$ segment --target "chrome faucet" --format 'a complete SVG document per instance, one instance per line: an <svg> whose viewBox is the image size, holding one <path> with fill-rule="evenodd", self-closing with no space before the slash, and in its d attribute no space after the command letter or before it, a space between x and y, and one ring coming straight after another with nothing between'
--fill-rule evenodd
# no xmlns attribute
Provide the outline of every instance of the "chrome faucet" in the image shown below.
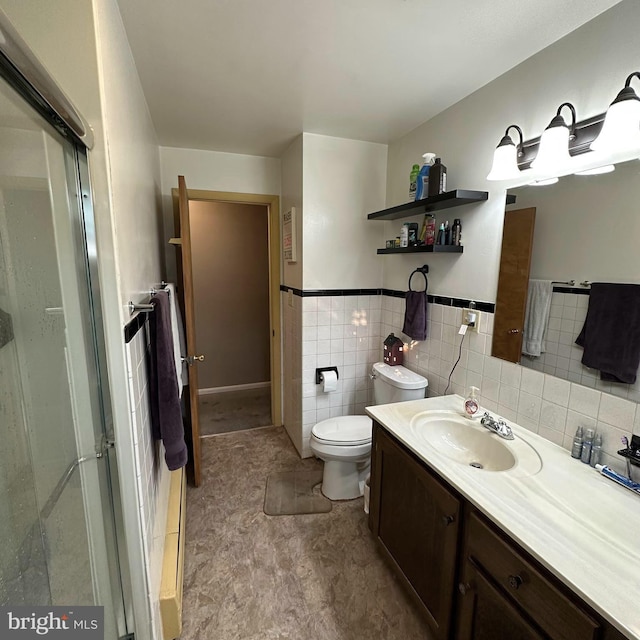
<svg viewBox="0 0 640 640"><path fill-rule="evenodd" d="M513 440L514 436L511 428L507 425L505 421L501 419L497 420L486 411L481 419L481 424L491 431L495 433L500 437L509 440Z"/></svg>

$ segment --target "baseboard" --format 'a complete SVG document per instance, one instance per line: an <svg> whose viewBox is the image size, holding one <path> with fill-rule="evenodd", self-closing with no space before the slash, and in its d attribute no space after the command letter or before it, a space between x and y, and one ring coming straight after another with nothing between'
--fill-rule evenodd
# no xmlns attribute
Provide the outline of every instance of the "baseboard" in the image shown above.
<svg viewBox="0 0 640 640"><path fill-rule="evenodd" d="M198 395L205 395L245 390L270 387L272 382L267 381L265 382L261 382L219 387L198 389Z"/></svg>

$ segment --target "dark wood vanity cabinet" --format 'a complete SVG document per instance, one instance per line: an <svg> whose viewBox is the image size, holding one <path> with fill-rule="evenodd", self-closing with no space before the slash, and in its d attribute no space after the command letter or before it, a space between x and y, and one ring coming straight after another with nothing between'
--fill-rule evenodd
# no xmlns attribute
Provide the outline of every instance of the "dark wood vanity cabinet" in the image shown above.
<svg viewBox="0 0 640 640"><path fill-rule="evenodd" d="M374 421L372 456L369 526L387 557L425 614L428 625L437 639L475 640L623 640L622 636L462 497L413 453Z"/></svg>
<svg viewBox="0 0 640 640"><path fill-rule="evenodd" d="M595 640L600 637L601 625L571 599L554 579L534 564L499 534L476 511L470 510L466 519L466 529L463 555L464 559L459 586L459 602L457 640L486 639L499 640L549 638L553 640Z"/></svg>
<svg viewBox="0 0 640 640"><path fill-rule="evenodd" d="M389 436L386 431L378 427L374 431L372 450L372 467L370 513L370 526L385 552L427 615L427 620L436 637L442 639L450 637L452 606L456 584L458 539L459 541L461 503L417 458Z"/></svg>

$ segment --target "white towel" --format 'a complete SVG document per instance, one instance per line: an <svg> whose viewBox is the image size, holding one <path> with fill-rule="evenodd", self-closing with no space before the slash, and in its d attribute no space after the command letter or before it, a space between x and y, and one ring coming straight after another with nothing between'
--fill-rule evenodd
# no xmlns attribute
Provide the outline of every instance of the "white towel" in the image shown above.
<svg viewBox="0 0 640 640"><path fill-rule="evenodd" d="M181 398L183 388L188 382L188 375L186 362L182 361L183 354L186 358L186 342L180 309L178 303L175 284L170 283L165 285L169 295L171 315L171 322L175 364L179 395Z"/></svg>
<svg viewBox="0 0 640 640"><path fill-rule="evenodd" d="M546 351L545 337L549 319L552 291L552 282L545 280L529 280L528 295L523 334L522 353L531 356L539 356Z"/></svg>

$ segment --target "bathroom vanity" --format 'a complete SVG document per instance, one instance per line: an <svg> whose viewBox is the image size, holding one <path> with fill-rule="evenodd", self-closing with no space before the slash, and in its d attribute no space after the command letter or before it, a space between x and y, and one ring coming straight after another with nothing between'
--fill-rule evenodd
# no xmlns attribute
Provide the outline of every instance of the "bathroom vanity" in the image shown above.
<svg viewBox="0 0 640 640"><path fill-rule="evenodd" d="M366 408L374 421L369 526L385 554L423 612L435 638L510 640L514 639L619 640L626 638L640 639L640 613L637 600L640 584L636 569L640 564L640 499L569 456L569 452L513 424L514 441L503 440L480 425L461 416L463 399L457 395Z"/></svg>

